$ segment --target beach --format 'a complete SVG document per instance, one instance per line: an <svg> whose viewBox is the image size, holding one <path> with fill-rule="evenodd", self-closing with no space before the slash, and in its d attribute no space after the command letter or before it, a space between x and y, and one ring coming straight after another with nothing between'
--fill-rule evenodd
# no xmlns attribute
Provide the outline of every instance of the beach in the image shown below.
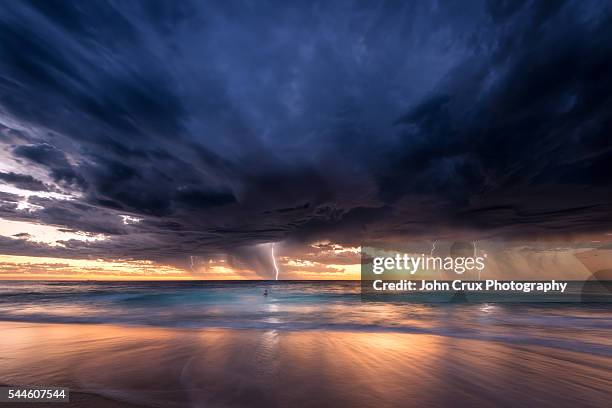
<svg viewBox="0 0 612 408"><path fill-rule="evenodd" d="M296 1L166 0L34 1L4 0L0 6L0 407L157 408L612 408L612 0Z"/></svg>
<svg viewBox="0 0 612 408"><path fill-rule="evenodd" d="M271 407L294 406L417 406L421 407L449 405L478 406L515 406L518 400L522 406L607 406L612 394L612 358L548 347L518 345L431 335L396 333L362 333L346 331L290 331L239 329L175 329L108 325L54 324L3 322L0 326L0 383L11 385L69 386L72 401L69 406L231 407L246 406Z"/></svg>
<svg viewBox="0 0 612 408"><path fill-rule="evenodd" d="M357 282L4 282L0 286L0 385L69 387L71 403L60 406L89 407L241 407L332 406L367 407L504 406L573 407L578 406L607 407L612 395L612 314L609 304L545 304L376 302L362 301Z"/></svg>

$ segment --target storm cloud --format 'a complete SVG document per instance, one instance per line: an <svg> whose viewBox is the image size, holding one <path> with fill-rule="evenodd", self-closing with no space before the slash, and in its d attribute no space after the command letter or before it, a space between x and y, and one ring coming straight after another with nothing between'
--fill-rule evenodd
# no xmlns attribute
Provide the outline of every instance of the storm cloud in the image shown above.
<svg viewBox="0 0 612 408"><path fill-rule="evenodd" d="M20 207L14 191L0 203L0 217L107 236L103 241L72 243L43 251L63 256L154 260L186 264L191 255L230 253L238 260L259 244L284 241L288 246L327 240L346 246L397 235L429 237L459 235L503 237L605 232L612 228L612 11L607 1L307 2L148 1L118 2L22 1L0 5L0 181L15 188L63 195L28 195L27 201L34 209ZM44 250L23 240L3 240L2 253L34 255ZM139 221L126 224L124 215Z"/></svg>

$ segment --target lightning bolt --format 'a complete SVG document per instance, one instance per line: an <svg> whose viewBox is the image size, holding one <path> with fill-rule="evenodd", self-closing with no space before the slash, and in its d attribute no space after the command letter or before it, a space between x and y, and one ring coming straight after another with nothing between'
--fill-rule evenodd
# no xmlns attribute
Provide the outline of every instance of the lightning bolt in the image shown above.
<svg viewBox="0 0 612 408"><path fill-rule="evenodd" d="M274 250L274 242L271 246L271 255L275 272L275 280L278 280L279 270L275 259Z"/></svg>
<svg viewBox="0 0 612 408"><path fill-rule="evenodd" d="M194 262L193 257L194 256L190 256L190 268L193 273Z"/></svg>

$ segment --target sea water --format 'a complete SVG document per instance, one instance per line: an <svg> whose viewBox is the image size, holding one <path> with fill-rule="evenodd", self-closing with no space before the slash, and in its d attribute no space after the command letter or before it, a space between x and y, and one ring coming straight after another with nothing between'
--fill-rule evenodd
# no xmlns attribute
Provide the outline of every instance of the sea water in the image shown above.
<svg viewBox="0 0 612 408"><path fill-rule="evenodd" d="M311 330L418 333L532 345L539 345L612 356L612 306L608 304L453 304L402 302L361 302L359 282L286 281L178 282L56 282L2 281L0 285L0 320L32 322L109 324L187 328L267 329L292 331ZM262 296L267 288L268 296Z"/></svg>

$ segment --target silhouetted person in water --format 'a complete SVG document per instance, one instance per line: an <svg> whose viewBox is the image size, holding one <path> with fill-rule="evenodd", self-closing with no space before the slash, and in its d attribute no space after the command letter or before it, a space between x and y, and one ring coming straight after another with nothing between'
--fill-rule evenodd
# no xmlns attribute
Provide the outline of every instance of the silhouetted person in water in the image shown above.
<svg viewBox="0 0 612 408"><path fill-rule="evenodd" d="M269 290L265 289L263 295L263 296L267 297L268 295L268 291Z"/></svg>

